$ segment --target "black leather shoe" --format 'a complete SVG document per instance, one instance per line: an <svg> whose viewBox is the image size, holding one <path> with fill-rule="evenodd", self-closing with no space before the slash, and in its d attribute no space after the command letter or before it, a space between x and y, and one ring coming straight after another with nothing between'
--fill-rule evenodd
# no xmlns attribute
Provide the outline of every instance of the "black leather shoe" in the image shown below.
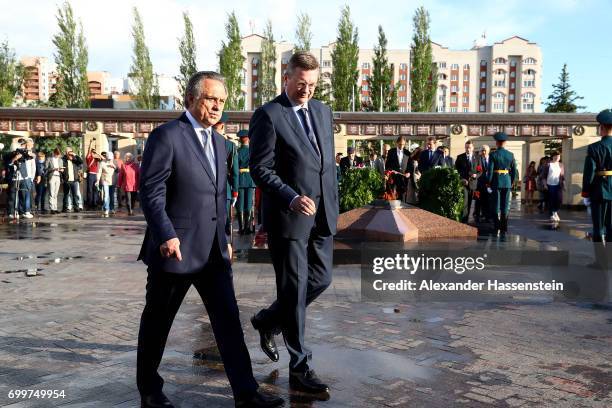
<svg viewBox="0 0 612 408"><path fill-rule="evenodd" d="M260 327L259 326L255 315L251 318L251 322L254 328L259 332L260 336L260 345L263 351L271 360L275 362L279 361L279 355L277 347L274 338L274 331L266 330Z"/></svg>
<svg viewBox="0 0 612 408"><path fill-rule="evenodd" d="M316 375L314 371L310 369L304 372L290 372L289 378L290 386L295 390L315 394L329 393L329 389L328 385L324 384Z"/></svg>
<svg viewBox="0 0 612 408"><path fill-rule="evenodd" d="M141 408L174 408L174 406L161 391L155 394L145 395L141 395Z"/></svg>
<svg viewBox="0 0 612 408"><path fill-rule="evenodd" d="M247 399L242 399L236 400L235 405L236 408L269 408L280 407L284 405L284 400L281 398L271 394L263 392L256 391L254 395Z"/></svg>

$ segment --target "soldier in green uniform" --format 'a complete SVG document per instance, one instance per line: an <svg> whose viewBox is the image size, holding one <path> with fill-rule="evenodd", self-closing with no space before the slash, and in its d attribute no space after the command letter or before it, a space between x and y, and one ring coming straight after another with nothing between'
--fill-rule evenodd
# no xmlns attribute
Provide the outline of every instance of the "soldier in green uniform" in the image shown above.
<svg viewBox="0 0 612 408"><path fill-rule="evenodd" d="M596 119L599 124L599 133L601 140L588 146L587 155L585 159L583 175L582 194L585 204L591 206L591 214L593 226L592 238L595 248L596 262L593 266L608 268L607 254L611 249L607 243L612 241L612 110L604 110L597 115Z"/></svg>
<svg viewBox="0 0 612 408"><path fill-rule="evenodd" d="M228 119L227 113L223 112L219 122L213 126L216 131L225 137L225 141L227 172L227 182L226 186L227 192L227 200L226 209L227 213L226 226L226 233L230 238L230 245L233 243L231 210L237 202L238 192L238 184L239 174L236 145L231 141L225 133L225 124ZM230 249L230 259L232 252Z"/></svg>
<svg viewBox="0 0 612 408"><path fill-rule="evenodd" d="M503 233L507 232L509 207L511 194L512 186L517 176L516 162L513 154L504 148L509 136L503 132L497 132L494 136L497 147L495 151L490 154L489 169L487 174L489 187L492 191L492 207L494 210L494 223L495 229Z"/></svg>
<svg viewBox="0 0 612 408"><path fill-rule="evenodd" d="M239 176L238 187L239 191L237 209L236 214L238 218L240 234L249 234L255 232L253 227L254 215L253 203L254 199L254 194L256 186L250 175L249 164L249 136L247 130L240 130L238 134L241 144L237 151L239 171Z"/></svg>

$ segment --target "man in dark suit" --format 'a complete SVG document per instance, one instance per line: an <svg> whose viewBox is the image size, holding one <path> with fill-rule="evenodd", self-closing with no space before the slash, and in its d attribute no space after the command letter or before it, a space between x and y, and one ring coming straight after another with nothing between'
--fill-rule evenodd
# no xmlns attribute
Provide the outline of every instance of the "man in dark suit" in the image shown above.
<svg viewBox="0 0 612 408"><path fill-rule="evenodd" d="M482 174L482 166L479 158L474 151L474 146L472 141L467 141L465 144L465 153L458 155L455 163L455 167L458 171L464 186L464 209L462 222L466 223L468 222L474 194L477 188L478 179Z"/></svg>
<svg viewBox="0 0 612 408"><path fill-rule="evenodd" d="M393 171L397 172L392 175L393 180L396 187L396 192L400 200L404 196L406 189L408 179L411 175L408 171L408 167L410 159L410 152L405 148L406 144L406 140L403 136L399 136L396 140L396 148L389 150L385 164L386 171Z"/></svg>
<svg viewBox="0 0 612 408"><path fill-rule="evenodd" d="M426 171L437 166L442 166L442 154L436 149L437 141L435 137L431 136L426 139L426 147L421 153L419 157L418 163L419 170L422 174Z"/></svg>
<svg viewBox="0 0 612 408"><path fill-rule="evenodd" d="M441 162L440 166L443 167L453 168L454 166L454 161L452 157L450 155L450 151L449 147L445 146L442 149L442 155Z"/></svg>
<svg viewBox="0 0 612 408"><path fill-rule="evenodd" d="M142 407L171 407L172 405L162 392L163 380L157 372L173 320L189 288L194 284L204 302L232 390L237 407L275 407L284 404L282 399L259 392L252 371L250 357L245 343L232 281L232 272L227 249L227 238L225 233L226 213L226 154L224 138L211 128L220 119L227 95L223 77L213 72L198 72L192 76L187 86L185 100L186 111L179 119L171 121L155 129L148 138L142 163L139 188L142 208L148 225L139 258L148 266L145 307L142 315L138 343L137 366L137 381Z"/></svg>
<svg viewBox="0 0 612 408"><path fill-rule="evenodd" d="M479 222L482 218L485 222L489 222L492 216L491 213L491 189L487 186L488 174L488 166L490 159L489 153L491 148L487 145L483 145L480 150L479 163L482 168L482 174L477 180L477 191L478 193L474 213L475 221Z"/></svg>
<svg viewBox="0 0 612 408"><path fill-rule="evenodd" d="M341 175L344 175L349 168L358 167L363 164L362 158L357 156L356 155L354 147L347 147L347 156L340 159L340 167Z"/></svg>
<svg viewBox="0 0 612 408"><path fill-rule="evenodd" d="M370 154L369 160L365 162L365 167L372 168L376 170L381 176L382 177L384 177L385 167L384 163L379 157L378 159L378 155L375 151Z"/></svg>
<svg viewBox="0 0 612 408"><path fill-rule="evenodd" d="M285 76L285 92L255 111L250 122L251 149L250 164L251 175L263 193L263 225L268 234L268 244L276 275L277 298L271 306L258 312L252 319L253 326L260 334L262 349L274 362L279 359L274 337L274 333L282 332L290 357L290 385L294 389L328 399L329 386L320 381L308 364L312 352L305 347L306 307L330 285L332 277L333 239L338 215L338 197L334 150L332 114L331 109L319 101L312 99L319 74L317 58L307 52L298 52L290 58Z"/></svg>

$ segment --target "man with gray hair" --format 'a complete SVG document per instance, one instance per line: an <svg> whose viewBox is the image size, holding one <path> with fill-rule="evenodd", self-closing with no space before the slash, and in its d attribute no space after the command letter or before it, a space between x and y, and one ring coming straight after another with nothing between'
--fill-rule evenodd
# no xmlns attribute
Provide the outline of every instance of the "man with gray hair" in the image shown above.
<svg viewBox="0 0 612 408"><path fill-rule="evenodd" d="M227 246L228 239L225 232L226 212L226 155L224 138L212 128L221 118L227 95L224 78L215 72L202 71L193 75L188 82L185 98L186 111L179 118L157 127L149 136L143 156L139 186L141 206L148 225L139 257L147 266L146 302L142 315L138 340L137 363L137 382L142 407L173 407L162 391L164 382L158 371L173 320L187 292L192 285L197 289L206 308L217 344L234 396L236 407L275 407L283 405L283 399L259 391L253 375L249 353L245 343L233 286L232 271Z"/></svg>
<svg viewBox="0 0 612 408"><path fill-rule="evenodd" d="M269 307L261 310L250 320L260 335L260 345L270 359L278 362L279 356L273 335L282 332L290 357L289 368L289 383L293 389L311 394L320 399L329 398L329 387L315 375L309 364L311 352L305 345L306 308L331 284L333 261L333 236L336 232L338 212L338 197L331 108L313 98L319 74L319 66L315 57L307 52L297 52L290 58L284 78L286 87L283 93L254 112L249 127L251 142L249 168L254 181L261 188L263 225L268 234L268 245L276 276L277 298Z"/></svg>

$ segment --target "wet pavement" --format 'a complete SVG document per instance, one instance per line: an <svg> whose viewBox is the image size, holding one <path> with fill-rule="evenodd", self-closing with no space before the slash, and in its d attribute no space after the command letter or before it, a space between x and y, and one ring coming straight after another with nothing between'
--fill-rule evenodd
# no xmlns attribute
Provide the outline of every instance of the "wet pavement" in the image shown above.
<svg viewBox="0 0 612 408"><path fill-rule="evenodd" d="M237 237L238 259L234 264L234 278L241 317L257 380L265 389L287 398L291 407L602 407L612 407L612 310L587 303L537 301L522 303L480 303L468 302L404 304L362 301L360 297L360 270L358 265L336 265L333 285L308 309L307 342L313 350L313 368L331 387L331 400L313 401L290 392L288 384L288 356L281 345L281 361L273 363L259 350L259 338L248 322L251 315L272 301L275 288L272 266L245 262L249 238ZM145 266L135 261L144 231L143 216L103 218L91 213L41 217L15 224L0 223L0 407L138 407L139 399L135 384L136 343L140 316L144 304ZM217 352L207 316L197 293L192 287L174 322L160 371L166 382L164 391L177 407L233 407L233 400ZM501 245L536 246L570 250L573 264L592 262L592 248L588 237L589 225L586 213L561 211L562 223L553 226L545 216L514 203L509 233ZM64 399L9 399L9 390L65 390ZM500 240L483 229L478 244L488 248L500 245Z"/></svg>

